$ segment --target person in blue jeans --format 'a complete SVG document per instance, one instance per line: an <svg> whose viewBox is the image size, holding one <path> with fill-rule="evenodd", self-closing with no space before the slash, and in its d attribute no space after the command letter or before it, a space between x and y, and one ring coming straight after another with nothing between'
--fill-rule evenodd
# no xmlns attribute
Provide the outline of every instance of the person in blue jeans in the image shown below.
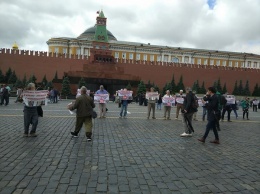
<svg viewBox="0 0 260 194"><path fill-rule="evenodd" d="M121 106L120 117L121 119L123 115L123 118L126 118L127 113L127 109L129 101L128 99L123 100L125 99L121 99ZM127 89L123 89L126 91L127 91Z"/></svg>

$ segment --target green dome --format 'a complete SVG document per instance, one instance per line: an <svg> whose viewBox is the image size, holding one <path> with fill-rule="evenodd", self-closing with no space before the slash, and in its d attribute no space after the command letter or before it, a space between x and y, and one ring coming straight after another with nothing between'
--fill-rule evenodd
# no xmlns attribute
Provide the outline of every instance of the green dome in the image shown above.
<svg viewBox="0 0 260 194"><path fill-rule="evenodd" d="M93 27L91 27L84 31L81 35L77 37L77 39L81 39L94 40L95 33L96 29L96 25ZM112 33L108 30L107 29L108 40L117 40Z"/></svg>

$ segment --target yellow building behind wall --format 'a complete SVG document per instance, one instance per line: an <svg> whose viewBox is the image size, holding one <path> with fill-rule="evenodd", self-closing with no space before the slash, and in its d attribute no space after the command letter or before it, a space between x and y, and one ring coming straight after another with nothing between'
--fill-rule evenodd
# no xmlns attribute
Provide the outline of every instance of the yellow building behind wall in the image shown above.
<svg viewBox="0 0 260 194"><path fill-rule="evenodd" d="M173 62L178 63L186 63L202 65L213 66L236 67L249 68L260 69L260 55L253 54L249 53L243 53L223 51L214 50L198 49L175 47L163 46L132 42L118 41L111 32L107 29L108 42L110 46L109 50L112 50L112 54L116 60L150 61L155 61L165 63ZM84 55L89 58L90 54L90 49L93 48L92 43L94 39L97 27L97 25L101 24L96 24L95 26L89 28L76 38L61 37L57 38L52 38L47 41L49 52L61 54L73 54ZM100 15L96 18L106 19L102 10L102 15Z"/></svg>

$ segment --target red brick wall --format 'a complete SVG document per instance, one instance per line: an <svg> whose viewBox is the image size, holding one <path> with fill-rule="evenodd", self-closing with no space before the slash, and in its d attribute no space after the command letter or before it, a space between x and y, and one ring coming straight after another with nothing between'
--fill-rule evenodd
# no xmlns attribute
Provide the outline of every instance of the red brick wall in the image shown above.
<svg viewBox="0 0 260 194"><path fill-rule="evenodd" d="M260 85L259 81L260 74L260 70L252 69L232 68L234 69L221 67L218 68L212 67L203 68L196 65L174 64L170 63L162 65L163 64L149 64L145 62L132 63L132 61L121 61L116 64L92 64L86 59L73 59L67 58L63 55L57 57L47 56L47 53L37 53L22 51L18 53L9 54L9 50L6 51L2 49L0 55L0 68L4 74L8 69L9 67L16 72L17 76L22 80L26 73L27 79L34 73L39 83L45 74L48 80L53 80L56 70L58 73L58 78L61 79L65 73L70 72L74 75L84 75L89 78L94 77L102 78L127 79L140 79L147 83L150 79L150 83L154 83L162 89L166 83L171 81L173 75L174 73L175 83L178 84L181 74L183 77L184 86L193 86L194 81L199 80L200 87L204 80L206 88L210 86L220 78L222 88L226 82L228 92L232 93L236 81L242 80L244 87L247 80L249 81L250 91L252 92L256 83ZM77 58L77 56L73 56L72 58ZM104 69L104 72L100 72Z"/></svg>

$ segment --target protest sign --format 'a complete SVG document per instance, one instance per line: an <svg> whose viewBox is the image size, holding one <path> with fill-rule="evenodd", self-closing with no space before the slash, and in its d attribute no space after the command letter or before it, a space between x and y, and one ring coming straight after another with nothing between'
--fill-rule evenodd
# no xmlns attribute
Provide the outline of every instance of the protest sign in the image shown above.
<svg viewBox="0 0 260 194"><path fill-rule="evenodd" d="M94 103L105 103L109 102L109 94L94 94Z"/></svg>
<svg viewBox="0 0 260 194"><path fill-rule="evenodd" d="M154 100L159 99L159 95L158 92L146 92L146 99L150 100Z"/></svg>
<svg viewBox="0 0 260 194"><path fill-rule="evenodd" d="M236 100L234 95L228 95L226 96L227 104L235 104L235 102Z"/></svg>
<svg viewBox="0 0 260 194"><path fill-rule="evenodd" d="M133 91L119 90L118 92L117 90L119 98L122 100L131 100L134 98L132 97Z"/></svg>
<svg viewBox="0 0 260 194"><path fill-rule="evenodd" d="M45 101L45 105L47 105L47 96L49 92L48 90L24 90L22 94L24 103L27 105L25 106L37 106L41 105L43 101Z"/></svg>
<svg viewBox="0 0 260 194"><path fill-rule="evenodd" d="M162 100L163 105L166 106L173 106L175 103L175 98L173 97L163 97Z"/></svg>

